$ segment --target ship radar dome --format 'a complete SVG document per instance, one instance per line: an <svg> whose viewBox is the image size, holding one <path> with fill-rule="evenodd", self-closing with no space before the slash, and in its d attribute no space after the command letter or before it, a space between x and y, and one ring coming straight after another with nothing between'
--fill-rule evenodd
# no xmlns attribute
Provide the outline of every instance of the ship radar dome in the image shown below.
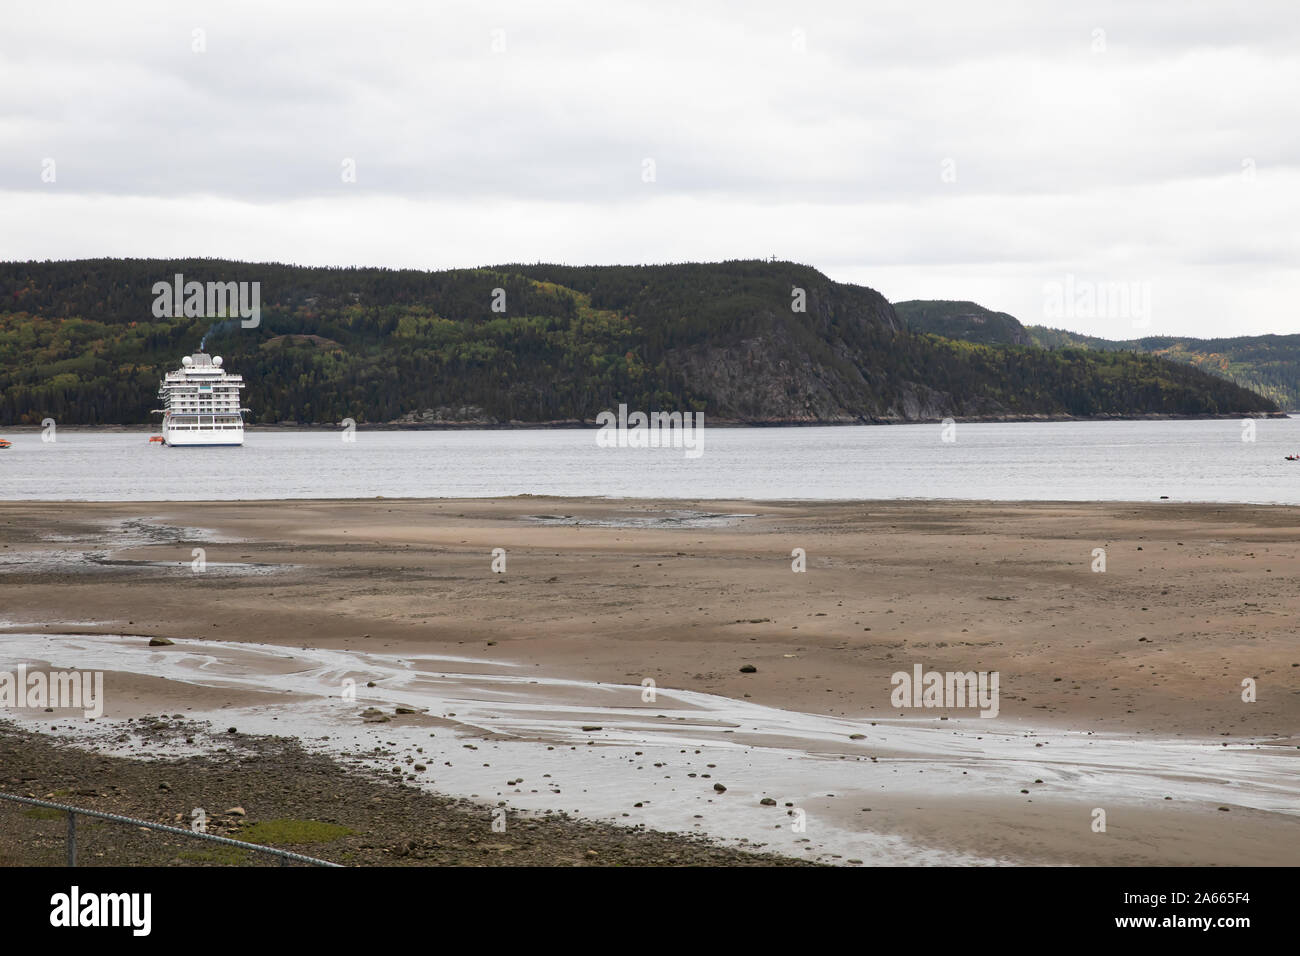
<svg viewBox="0 0 1300 956"><path fill-rule="evenodd" d="M221 356L216 356L213 359L212 365L219 367L223 365L223 360Z"/></svg>
<svg viewBox="0 0 1300 956"><path fill-rule="evenodd" d="M193 360L190 356L186 356L182 358L182 366L190 366L193 364Z"/></svg>

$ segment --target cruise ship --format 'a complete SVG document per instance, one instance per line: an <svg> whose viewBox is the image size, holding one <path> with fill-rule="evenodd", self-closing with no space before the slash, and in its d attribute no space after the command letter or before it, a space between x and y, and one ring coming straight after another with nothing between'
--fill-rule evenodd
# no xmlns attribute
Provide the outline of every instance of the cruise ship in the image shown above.
<svg viewBox="0 0 1300 956"><path fill-rule="evenodd" d="M171 446L242 445L245 439L242 413L249 410L240 407L240 391L245 386L241 375L231 374L224 369L222 358L200 351L182 358L182 368L166 374L158 389L165 408L153 410L163 415L162 437L165 444Z"/></svg>

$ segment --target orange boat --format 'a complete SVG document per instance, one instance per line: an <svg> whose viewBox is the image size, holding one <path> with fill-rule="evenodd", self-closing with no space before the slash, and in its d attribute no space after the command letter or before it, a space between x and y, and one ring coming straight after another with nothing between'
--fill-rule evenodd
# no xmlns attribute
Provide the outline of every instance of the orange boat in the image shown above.
<svg viewBox="0 0 1300 956"><path fill-rule="evenodd" d="M149 440L152 443L157 443L161 444L164 443L164 437L159 435L160 436L151 436Z"/></svg>
<svg viewBox="0 0 1300 956"><path fill-rule="evenodd" d="M0 439L0 449L7 448L11 447L11 442L7 440Z"/></svg>

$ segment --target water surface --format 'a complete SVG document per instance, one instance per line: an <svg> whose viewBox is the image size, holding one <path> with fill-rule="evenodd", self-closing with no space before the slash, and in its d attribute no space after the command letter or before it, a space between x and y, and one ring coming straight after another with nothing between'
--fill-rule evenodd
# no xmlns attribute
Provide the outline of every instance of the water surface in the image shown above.
<svg viewBox="0 0 1300 956"><path fill-rule="evenodd" d="M177 500L408 497L492 497L524 494L644 498L777 499L1158 500L1300 504L1300 462L1285 462L1286 453L1300 452L1300 418L1256 420L1253 441L1242 441L1247 431L1240 420L957 424L954 442L945 442L938 424L788 428L705 428L702 456L689 459L681 448L600 448L594 430L513 430L357 432L353 443L327 431L252 431L243 448L166 448L149 444L146 433L61 432L54 443L43 443L38 433L12 433L13 448L0 452L0 500Z"/></svg>

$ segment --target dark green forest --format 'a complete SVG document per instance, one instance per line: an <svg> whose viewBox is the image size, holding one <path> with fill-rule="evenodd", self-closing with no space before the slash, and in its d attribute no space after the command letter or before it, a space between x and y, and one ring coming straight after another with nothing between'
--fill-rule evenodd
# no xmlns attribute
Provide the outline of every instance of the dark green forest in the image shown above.
<svg viewBox="0 0 1300 956"><path fill-rule="evenodd" d="M1285 410L1300 410L1300 334L1243 336L1213 339L1183 337L1153 336L1130 340L1106 340L1032 325L1027 330L1037 344L1047 348L1080 347L1102 350L1136 351L1191 365L1251 389L1270 398Z"/></svg>
<svg viewBox="0 0 1300 956"><path fill-rule="evenodd" d="M1011 315L986 309L973 302L912 300L894 303L895 312L904 325L911 330L929 333L952 339L988 345L1038 345L1021 323Z"/></svg>
<svg viewBox="0 0 1300 956"><path fill-rule="evenodd" d="M1007 313L994 312L971 302L913 300L893 304L901 320L913 331L932 333L955 339L990 344L1020 344L1052 349L1077 349L1136 352L1190 365L1265 395L1287 410L1300 409L1300 335L1265 335L1204 339L1188 337L1152 336L1126 340L1111 340L1037 325L1025 326Z"/></svg>
<svg viewBox="0 0 1300 956"><path fill-rule="evenodd" d="M898 421L954 416L1188 414L1262 413L1276 410L1271 401L1221 378L1149 355L1081 348L1055 349L961 341L908 329L885 299L869 288L833 282L809 266L765 261L598 267L521 264L443 271L303 267L228 260L100 260L0 263L0 424L36 424L48 416L63 424L140 424L152 421L159 378L207 338L207 349L245 378L249 421L261 423L390 422L440 409L437 419L532 423L594 420L597 413L621 403L643 410L701 410L712 420L755 422ZM237 317L155 318L153 285L181 273L188 282L260 282L261 323L243 329ZM494 311L495 289L504 289L505 311ZM792 309L801 289L805 310Z"/></svg>

